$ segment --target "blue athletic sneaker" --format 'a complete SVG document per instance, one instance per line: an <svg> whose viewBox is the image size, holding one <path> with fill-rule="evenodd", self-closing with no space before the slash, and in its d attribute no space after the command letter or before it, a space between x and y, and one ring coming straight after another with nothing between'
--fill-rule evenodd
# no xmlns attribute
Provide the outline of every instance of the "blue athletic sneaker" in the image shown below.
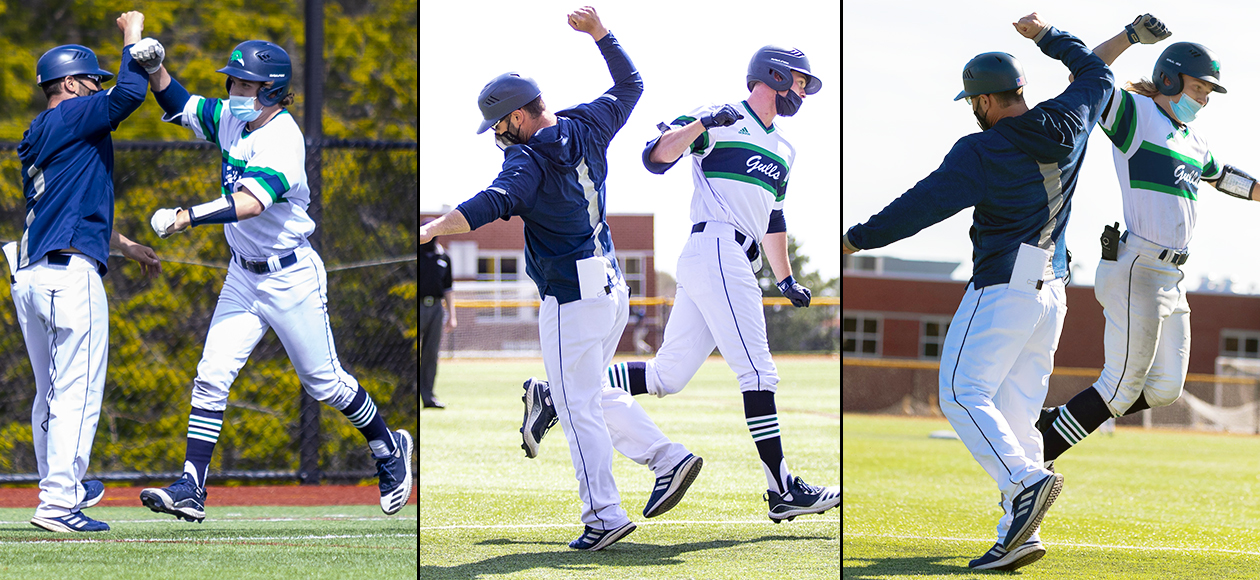
<svg viewBox="0 0 1260 580"><path fill-rule="evenodd" d="M77 511L61 517L35 517L29 522L36 526L54 532L101 532L110 530L109 524L95 520Z"/></svg>
<svg viewBox="0 0 1260 580"><path fill-rule="evenodd" d="M1040 541L1031 540L1022 544L1014 550L1008 551L1003 548L1000 543L996 543L987 553L969 563L969 568L982 570L989 569L1012 571L1032 563L1043 557L1047 551Z"/></svg>
<svg viewBox="0 0 1260 580"><path fill-rule="evenodd" d="M1027 541L1040 524L1046 512L1059 494L1063 485L1063 474L1052 473L1018 494L1012 501L1013 520L1002 547L1009 551Z"/></svg>
<svg viewBox="0 0 1260 580"><path fill-rule="evenodd" d="M673 508L681 499L700 471L703 464L702 458L690 454L681 461L667 474L656 479L653 491L643 511L644 517L651 518L662 514Z"/></svg>
<svg viewBox="0 0 1260 580"><path fill-rule="evenodd" d="M376 459L378 469L379 487L381 496L380 505L385 514L390 515L394 514L401 510L410 497L412 488L411 459L413 445L411 437L407 431L401 429L394 432L395 453L388 457Z"/></svg>
<svg viewBox="0 0 1260 580"><path fill-rule="evenodd" d="M82 482L85 492L85 497L76 507L75 511L79 511L93 506L100 502L103 497L105 487L102 482L93 480Z"/></svg>
<svg viewBox="0 0 1260 580"><path fill-rule="evenodd" d="M569 543L569 547L580 550L591 551L598 551L616 542L633 531L637 527L633 522L629 522L624 525L613 530L599 530L586 526L583 535Z"/></svg>
<svg viewBox="0 0 1260 580"><path fill-rule="evenodd" d="M169 487L163 488L150 488L143 490L140 496L143 505L158 513L166 513L187 521L201 523L205 518L204 505L207 495L206 490L202 487L197 486L190 474L186 473Z"/></svg>

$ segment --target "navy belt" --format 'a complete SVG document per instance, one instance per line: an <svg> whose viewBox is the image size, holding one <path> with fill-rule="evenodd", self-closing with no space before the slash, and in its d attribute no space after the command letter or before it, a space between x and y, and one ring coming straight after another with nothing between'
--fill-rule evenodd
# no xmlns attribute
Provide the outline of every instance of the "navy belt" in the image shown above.
<svg viewBox="0 0 1260 580"><path fill-rule="evenodd" d="M99 275L105 276L105 269L104 265L97 261L82 254L78 254L74 253L57 251L51 251L46 254L47 261L51 264L63 266L67 266L72 256L79 255L96 263L96 269Z"/></svg>
<svg viewBox="0 0 1260 580"><path fill-rule="evenodd" d="M1163 248L1156 258L1161 261L1168 262L1174 265L1179 266L1185 264L1188 259L1189 251L1179 252ZM1120 240L1127 243L1127 239L1129 232L1126 231L1121 235Z"/></svg>
<svg viewBox="0 0 1260 580"><path fill-rule="evenodd" d="M256 274L265 274L280 270L296 263L297 259L294 252L291 252L278 258L278 267L273 270L268 260L258 261L252 261L236 255L237 262L247 270Z"/></svg>
<svg viewBox="0 0 1260 580"><path fill-rule="evenodd" d="M758 244L754 242L745 249L746 256L750 262L755 261L759 255L759 249ZM734 230L734 240L742 247L749 238L737 230ZM701 222L693 225L691 232L696 233L703 232L707 222Z"/></svg>

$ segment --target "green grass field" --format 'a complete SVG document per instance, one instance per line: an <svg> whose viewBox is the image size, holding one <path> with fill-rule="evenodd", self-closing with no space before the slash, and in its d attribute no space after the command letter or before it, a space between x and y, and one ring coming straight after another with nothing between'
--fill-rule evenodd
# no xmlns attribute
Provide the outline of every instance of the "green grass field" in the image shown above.
<svg viewBox="0 0 1260 580"><path fill-rule="evenodd" d="M641 515L654 479L651 471L617 455L612 464L624 507L640 528L603 552L577 552L566 544L582 533L577 486L566 442L558 424L543 442L539 458L526 459L520 445L522 381L530 376L545 376L541 362L445 361L439 369L437 396L450 406L445 411L423 411L420 423L420 578L593 578L608 579L837 578L840 571L840 519L838 510L775 525L766 517L765 479L743 416L742 401L733 372L718 358L711 358L683 392L666 398L636 397L665 433L705 459L703 470L680 504L667 513L647 521ZM776 358L780 377L777 405L787 460L793 472L814 485L836 485L840 478L840 378L838 358Z"/></svg>
<svg viewBox="0 0 1260 580"><path fill-rule="evenodd" d="M1040 535L1049 552L1044 558L1013 573L1027 579L1260 579L1260 437L1119 428L1114 435L1095 433L1055 462L1056 471L1065 475L1064 490L1043 521ZM995 540L995 527L1001 512L997 487L958 440L928 439L930 431L951 429L945 420L844 414L843 420L844 474L844 579L889 579L980 578L1008 572L970 572L968 562L988 550Z"/></svg>
<svg viewBox="0 0 1260 580"><path fill-rule="evenodd" d="M110 532L87 534L54 534L30 525L33 508L0 509L0 578L43 579L232 579L412 579L416 577L416 506L407 506L395 516L385 516L377 506L286 507L216 507L209 503L206 522L195 524L151 512L145 508L96 507L84 513L111 524Z"/></svg>

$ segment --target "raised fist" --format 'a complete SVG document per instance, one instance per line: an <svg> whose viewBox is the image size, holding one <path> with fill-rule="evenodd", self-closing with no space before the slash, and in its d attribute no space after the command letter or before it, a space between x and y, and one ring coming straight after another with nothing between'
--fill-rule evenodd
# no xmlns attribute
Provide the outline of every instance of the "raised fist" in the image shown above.
<svg viewBox="0 0 1260 580"><path fill-rule="evenodd" d="M155 39L146 37L133 45L130 51L131 57L135 60L145 69L146 73L151 75L159 71L164 59L164 48L162 44Z"/></svg>
<svg viewBox="0 0 1260 580"><path fill-rule="evenodd" d="M715 127L724 127L732 125L743 117L733 105L726 104L719 110L711 114L703 116L700 120L706 130Z"/></svg>
<svg viewBox="0 0 1260 580"><path fill-rule="evenodd" d="M1149 14L1144 14L1135 18L1132 24L1125 26L1126 35L1131 43L1153 44L1169 37L1172 33L1160 20Z"/></svg>

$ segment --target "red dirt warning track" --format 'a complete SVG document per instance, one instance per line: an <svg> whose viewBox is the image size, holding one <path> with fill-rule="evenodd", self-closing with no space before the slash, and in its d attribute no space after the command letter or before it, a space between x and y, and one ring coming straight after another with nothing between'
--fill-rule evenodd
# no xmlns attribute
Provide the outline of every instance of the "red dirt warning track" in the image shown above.
<svg viewBox="0 0 1260 580"><path fill-rule="evenodd" d="M268 486L232 487L210 486L207 490L207 504L214 507L239 506L325 506L348 505L379 505L380 497L379 489L375 486L324 485L316 486L296 486ZM39 488L2 488L0 492L0 508L35 508L39 503ZM98 507L143 507L138 497L143 487L111 487L107 485L104 497ZM417 496L414 488L407 504L416 505Z"/></svg>

